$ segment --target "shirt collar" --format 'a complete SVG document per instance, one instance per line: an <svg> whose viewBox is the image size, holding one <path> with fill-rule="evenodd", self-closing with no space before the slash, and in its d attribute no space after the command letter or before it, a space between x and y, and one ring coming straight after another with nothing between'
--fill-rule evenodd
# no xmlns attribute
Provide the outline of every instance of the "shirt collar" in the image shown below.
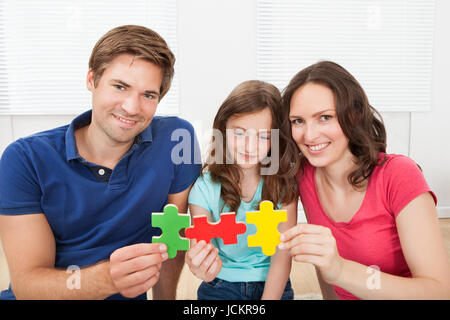
<svg viewBox="0 0 450 320"><path fill-rule="evenodd" d="M66 132L65 138L66 148L66 157L67 161L80 158L77 150L75 136L74 132L78 129L91 123L92 109L81 114L74 119L69 126ZM149 142L152 143L152 121L149 126L138 135L135 140L135 144L140 144Z"/></svg>

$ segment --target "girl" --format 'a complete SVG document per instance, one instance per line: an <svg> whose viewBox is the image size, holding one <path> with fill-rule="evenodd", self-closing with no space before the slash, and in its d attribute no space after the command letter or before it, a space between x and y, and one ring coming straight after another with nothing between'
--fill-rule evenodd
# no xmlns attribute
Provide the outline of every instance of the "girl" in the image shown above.
<svg viewBox="0 0 450 320"><path fill-rule="evenodd" d="M259 210L259 203L263 200L271 200L278 209L287 210L288 221L279 225L279 230L284 231L296 224L298 194L296 190L295 174L298 169L291 165L291 159L296 156L296 148L289 136L289 125L280 128L281 95L277 88L267 83L259 81L246 81L235 88L222 104L214 120L213 127L215 135L207 163L203 166L202 173L192 188L188 199L191 216L206 215L210 221L219 221L221 212L236 212L236 221L245 221L245 212ZM198 289L198 299L293 299L293 292L289 279L291 260L288 252L277 251L272 257L265 256L259 247L247 247L247 235L257 232L253 225L247 225L247 233L239 235L237 245L223 245L222 239L214 239L207 246L204 241L192 241L191 248L186 255L186 261L194 275L204 280ZM264 174L264 169L275 163L279 167L274 174ZM279 154L271 154L271 146L278 143ZM270 129L278 129L279 140L271 136L275 131Z"/></svg>
<svg viewBox="0 0 450 320"><path fill-rule="evenodd" d="M299 192L309 224L299 224L282 234L279 248L288 249L296 261L311 263L315 265L324 298L360 299L450 299L450 267L440 231L435 205L437 201L435 195L429 188L419 167L410 158L400 155L386 154L386 133L380 114L371 106L361 86L349 72L335 63L325 61L314 64L295 75L283 93L283 108L291 123L292 137L300 148L302 165L298 175Z"/></svg>

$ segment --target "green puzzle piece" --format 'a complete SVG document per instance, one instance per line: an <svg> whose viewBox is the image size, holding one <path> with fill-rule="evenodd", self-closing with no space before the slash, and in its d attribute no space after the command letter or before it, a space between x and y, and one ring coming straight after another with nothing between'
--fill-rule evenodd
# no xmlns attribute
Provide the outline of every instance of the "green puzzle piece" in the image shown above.
<svg viewBox="0 0 450 320"><path fill-rule="evenodd" d="M162 232L161 236L157 237L156 236L152 237L152 243L163 243L167 245L168 258L174 258L176 255L178 250L189 250L189 239L181 237L179 234L180 229L190 227L190 214L179 214L176 206L168 203L164 208L164 213L152 213L152 226L161 228Z"/></svg>

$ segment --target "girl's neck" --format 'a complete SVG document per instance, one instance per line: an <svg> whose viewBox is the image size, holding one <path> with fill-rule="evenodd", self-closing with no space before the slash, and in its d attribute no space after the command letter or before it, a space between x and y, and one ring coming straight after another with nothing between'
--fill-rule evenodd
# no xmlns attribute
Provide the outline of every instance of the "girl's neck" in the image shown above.
<svg viewBox="0 0 450 320"><path fill-rule="evenodd" d="M241 172L240 180L241 200L248 203L251 202L254 197L259 185L261 176L260 177L259 166L256 166L251 168L240 168L240 174Z"/></svg>
<svg viewBox="0 0 450 320"><path fill-rule="evenodd" d="M240 168L240 174L241 172L240 179L242 185L244 183L242 182L248 181L259 180L261 176L260 175L260 170L259 166L255 166L251 168Z"/></svg>

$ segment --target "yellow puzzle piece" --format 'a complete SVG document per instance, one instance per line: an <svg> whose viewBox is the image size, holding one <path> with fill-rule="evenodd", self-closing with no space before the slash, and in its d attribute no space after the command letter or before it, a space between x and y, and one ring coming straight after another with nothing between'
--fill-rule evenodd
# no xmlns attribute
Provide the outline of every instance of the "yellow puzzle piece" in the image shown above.
<svg viewBox="0 0 450 320"><path fill-rule="evenodd" d="M272 201L262 201L260 204L260 211L250 212L246 212L246 223L256 224L257 230L256 235L251 235L247 237L249 247L262 247L263 254L270 256L276 252L276 248L280 241L280 234L277 228L279 223L282 222L287 221L287 210L275 210Z"/></svg>

